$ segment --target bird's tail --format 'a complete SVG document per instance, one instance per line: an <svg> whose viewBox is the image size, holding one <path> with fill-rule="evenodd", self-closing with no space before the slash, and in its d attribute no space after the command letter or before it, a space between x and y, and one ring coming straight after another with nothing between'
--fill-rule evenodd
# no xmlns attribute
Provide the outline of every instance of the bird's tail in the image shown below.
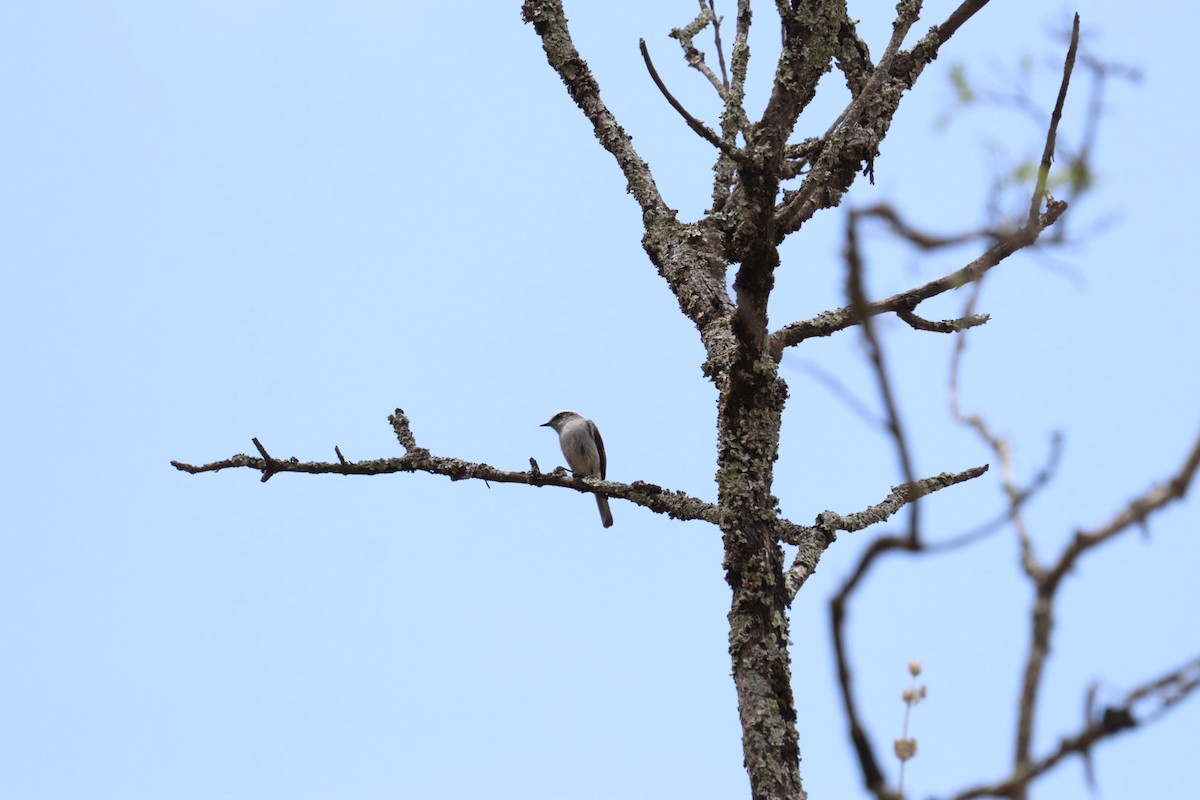
<svg viewBox="0 0 1200 800"><path fill-rule="evenodd" d="M597 504L603 524L603 527L608 528L613 525L613 517L609 505L608 498L601 495L596 495L596 500Z"/></svg>

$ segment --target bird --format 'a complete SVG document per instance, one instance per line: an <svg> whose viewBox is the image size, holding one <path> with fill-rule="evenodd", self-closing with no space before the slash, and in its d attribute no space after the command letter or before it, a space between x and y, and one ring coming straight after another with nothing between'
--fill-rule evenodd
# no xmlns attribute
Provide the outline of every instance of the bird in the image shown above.
<svg viewBox="0 0 1200 800"><path fill-rule="evenodd" d="M557 413L540 427L550 427L558 433L560 446L569 466L577 477L606 478L606 456L604 444L599 431L594 422L573 411L564 410ZM607 496L595 494L596 501L604 528L612 527L613 520Z"/></svg>

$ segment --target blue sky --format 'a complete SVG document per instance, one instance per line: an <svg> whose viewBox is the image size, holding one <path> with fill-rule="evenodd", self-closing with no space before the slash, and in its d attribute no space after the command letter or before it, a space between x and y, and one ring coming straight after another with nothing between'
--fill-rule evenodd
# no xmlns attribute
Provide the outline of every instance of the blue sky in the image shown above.
<svg viewBox="0 0 1200 800"><path fill-rule="evenodd" d="M727 654L720 532L614 502L615 527L601 530L591 500L573 493L405 475L369 479L281 475L264 485L250 471L186 477L167 464L252 452L252 435L278 457L363 459L399 454L385 415L403 406L422 447L510 469L561 464L554 435L536 426L562 407L580 410L602 427L613 480L646 480L714 498L715 398L696 333L641 251L638 210L512 3L272 2L268 0L11 4L0 17L0 222L4 521L0 542L0 796L15 798L722 798L748 795ZM1039 470L1054 429L1067 437L1060 477L1028 511L1039 554L1050 559L1076 528L1102 524L1127 500L1177 469L1198 429L1192 248L1196 167L1186 148L1198 12L1189 4L1091 2L1080 9L1094 51L1143 70L1140 85L1114 84L1097 150L1100 190L1070 213L1079 244L1004 264L983 292L992 323L971 335L963 401L1013 438L1019 476ZM921 746L906 783L921 798L1004 773L1030 592L1017 575L1015 540L1005 531L973 551L927 562L887 561L854 607L850 631L868 725L881 743L899 734L907 660L922 659L930 695L912 723ZM1197 505L1193 499L1085 560L1064 589L1037 750L1079 726L1086 684L1097 679L1110 697L1197 654ZM939 129L953 62L995 77L1027 53L1046 66L1037 97L1051 104L1062 45L1049 34L1073 8L1021 0L989 5L943 52L901 111L876 166L876 186L856 185L847 203L898 202L934 230L979 223L991 142L1017 155L1037 146L1043 131L1015 115L978 115ZM644 36L666 81L694 114L715 122L717 102L665 33L694 15L692 2L567 4L577 43L673 207L689 219L706 207L712 153L660 98L641 65L636 40ZM817 364L877 408L854 332L792 350L781 367L792 388L775 490L792 520L877 503L900 478L887 442L805 371ZM825 605L873 532L841 536L797 601L792 629L805 784L813 798L854 796L858 786L833 688ZM990 458L945 412L946 338L881 323L923 475L966 468ZM1148 729L1097 750L1097 774L1104 797L1187 798L1200 706L1194 702ZM775 326L843 303L838 257L843 212L827 212L787 244L771 311ZM931 538L947 537L994 515L1002 501L997 473L935 496L923 510ZM890 294L970 259L971 248L929 259L875 240L869 242L871 293ZM841 105L836 79L800 123L799 136L824 131ZM1087 798L1078 763L1043 783L1042 797ZM878 54L891 28L871 3L850 5ZM776 27L761 7L756 48L766 54ZM918 32L944 17L953 3L930 2ZM771 65L763 56L752 73L761 105ZM942 298L923 312L953 317L959 298ZM1080 92L1068 102L1065 136L1084 107Z"/></svg>

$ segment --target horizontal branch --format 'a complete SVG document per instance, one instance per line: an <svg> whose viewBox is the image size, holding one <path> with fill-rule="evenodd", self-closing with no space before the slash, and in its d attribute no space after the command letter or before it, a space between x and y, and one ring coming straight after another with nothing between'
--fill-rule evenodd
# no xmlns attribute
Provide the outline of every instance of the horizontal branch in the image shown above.
<svg viewBox="0 0 1200 800"><path fill-rule="evenodd" d="M720 525L721 507L686 494L642 481L628 483L576 477L561 466L547 473L531 458L529 471L502 470L487 464L434 455L417 444L407 417L400 408L388 417L400 444L408 451L403 456L359 461L347 460L335 446L338 462L302 461L294 457L282 460L272 457L256 437L252 440L260 456L238 454L225 459L198 465L172 460L171 465L183 472L198 474L236 468L252 469L261 473L262 483L279 473L355 475L376 475L419 472L446 476L455 481L473 479L489 482L559 487L622 499L680 520L701 520ZM885 500L862 511L841 515L831 511L821 512L814 526L804 526L782 519L776 522L776 531L781 541L800 546L799 562L807 565L806 575L812 572L820 555L836 538L836 531L856 531L889 518L905 505L933 492L982 475L989 467L985 465L956 473L946 473L894 487Z"/></svg>
<svg viewBox="0 0 1200 800"><path fill-rule="evenodd" d="M360 461L343 460L339 455L339 462L301 461L294 458L282 460L272 457L256 438L252 440L260 453L258 457L241 454L219 461L198 465L177 461L169 462L177 469L191 475L233 468L247 468L261 472L263 483L279 473L358 475L377 475L410 472L422 472L445 476L453 480L475 479L490 482L523 484L531 486L555 486L622 499L680 520L701 520L719 524L720 507L678 491L671 491L657 485L638 481L629 484L575 477L561 466L548 473L540 470L535 460L530 458L530 471L524 472L502 470L483 463L433 455L427 450L416 445L407 418L399 408L389 418L398 439L408 452L404 456Z"/></svg>
<svg viewBox="0 0 1200 800"><path fill-rule="evenodd" d="M880 502L861 511L843 515L827 510L817 516L817 526L825 530L858 531L877 523L885 521L906 505L923 497L945 488L979 477L988 471L989 467L987 464L956 473L945 473L893 487L888 496Z"/></svg>
<svg viewBox="0 0 1200 800"><path fill-rule="evenodd" d="M882 501L863 510L845 515L827 510L817 515L816 524L812 526L797 526L783 540L800 548L785 577L790 597L794 597L807 579L814 571L821 554L836 538L836 531L856 532L888 519L905 506L925 496L945 488L979 477L988 471L989 466L985 464L956 473L943 473L894 487Z"/></svg>
<svg viewBox="0 0 1200 800"><path fill-rule="evenodd" d="M784 349L810 338L827 336L858 324L866 317L871 317L886 313L911 312L923 301L980 280L986 273L1010 255L1032 244L1044 230L1054 224L1067 207L1065 201L1049 200L1046 213L1040 216L1036 227L1025 227L995 242L974 260L957 270L927 283L881 300L865 303L860 306L849 305L830 311L826 311L808 320L790 323L770 335L770 349L776 360L780 359Z"/></svg>

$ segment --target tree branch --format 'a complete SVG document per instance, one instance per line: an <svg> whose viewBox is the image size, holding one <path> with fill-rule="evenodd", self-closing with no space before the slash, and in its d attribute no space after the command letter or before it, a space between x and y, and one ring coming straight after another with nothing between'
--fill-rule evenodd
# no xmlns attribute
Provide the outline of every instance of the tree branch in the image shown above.
<svg viewBox="0 0 1200 800"><path fill-rule="evenodd" d="M904 310L913 311L922 301L977 281L1011 254L1032 244L1040 233L1055 223L1066 209L1066 203L1053 200L1048 203L1047 212L1040 216L1036 226L1031 228L1023 228L996 242L977 258L963 267L940 278L882 300L865 303L858 309L848 306L822 313L808 320L790 323L771 335L771 351L778 361L786 347L793 346L809 338L827 336L860 323L863 317Z"/></svg>
<svg viewBox="0 0 1200 800"><path fill-rule="evenodd" d="M944 43L967 21L987 4L989 0L965 0L943 23L936 28L936 35L939 43Z"/></svg>
<svg viewBox="0 0 1200 800"><path fill-rule="evenodd" d="M623 499L679 520L702 520L718 525L722 515L719 507L679 491L672 491L651 483L636 481L630 484L573 476L562 466L549 473L542 473L532 458L530 472L521 472L501 470L486 464L433 455L426 449L416 445L406 415L397 408L389 419L407 455L397 458L383 458L364 461L304 462L294 459L280 461L270 456L256 438L252 440L262 456L255 458L242 453L220 461L197 465L176 461L169 462L178 470L192 474L211 472L232 468L247 468L262 472L264 482L274 475L283 472L310 474L377 475L407 472L422 472L445 476L454 481L472 479L498 483L523 484L536 487L554 486Z"/></svg>
<svg viewBox="0 0 1200 800"><path fill-rule="evenodd" d="M786 197L776 212L778 235L782 237L796 230L820 208L836 205L858 173L857 165L865 161L867 165L865 172L873 177L873 160L888 130L904 89L912 86L911 81L906 86L892 74L904 38L918 17L922 0L902 0L896 7L897 15L893 22L893 33L878 64L857 91L852 90L852 99L821 138L822 151L798 191ZM873 105L870 120L864 119L866 109Z"/></svg>
<svg viewBox="0 0 1200 800"><path fill-rule="evenodd" d="M866 346L866 355L875 376L885 414L886 426L894 444L901 472L906 483L912 483L915 475L910 447L895 399L882 345L876 334L872 317L861 314L866 302L862 259L858 243L857 226L853 215L847 215L845 255L847 266L847 293L850 307L862 316L861 330ZM915 502L911 507L909 530L909 537L915 540L918 536L920 504Z"/></svg>
<svg viewBox="0 0 1200 800"><path fill-rule="evenodd" d="M700 0L700 14L686 26L670 30L669 36L678 40L684 52L684 57L688 64L708 79L722 100L726 100L728 96L728 79L725 73L724 61L721 53L719 35L719 21L711 4L706 6L705 0ZM719 78L706 63L704 53L695 46L693 38L705 28L709 23L713 23L717 50L724 78ZM643 53L646 59L645 50L643 45Z"/></svg>
<svg viewBox="0 0 1200 800"><path fill-rule="evenodd" d="M1161 716L1200 687L1200 656L1180 667L1129 691L1121 703L1104 708L1100 713L1091 712L1079 732L1062 738L1051 753L1016 770L1009 776L995 783L973 787L954 794L950 800L971 800L982 797L1001 797L1010 798L1022 795L1033 781L1056 766L1070 755L1078 755L1089 759L1091 750L1097 743L1134 729ZM1138 710L1143 706L1150 706L1143 711Z"/></svg>
<svg viewBox="0 0 1200 800"><path fill-rule="evenodd" d="M987 464L956 473L945 473L892 487L891 492L882 501L863 510L844 515L828 510L817 515L816 524L812 526L799 526L783 532L782 540L800 548L785 576L790 597L794 598L809 576L814 572L821 553L835 540L837 531L856 532L888 519L907 505L939 490L979 477L989 470Z"/></svg>
<svg viewBox="0 0 1200 800"><path fill-rule="evenodd" d="M966 243L979 238L998 239L1002 234L983 229L971 230L959 234L941 235L919 230L902 218L895 208L886 203L878 203L864 208L852 208L849 213L857 218L877 218L885 222L894 234L917 248L924 250L933 250Z"/></svg>
<svg viewBox="0 0 1200 800"><path fill-rule="evenodd" d="M746 79L750 54L748 36L752 16L749 0L738 0L735 33L731 51L730 78L726 75L724 58L721 48L718 25L714 24L714 37L727 90L723 97L725 101L725 109L721 119L721 137L732 145L736 145L738 133L747 134L750 128L744 105ZM733 204L735 165L732 159L722 153L713 168L714 174L711 214L715 214ZM709 0L709 8L713 11L713 0Z"/></svg>
<svg viewBox="0 0 1200 800"><path fill-rule="evenodd" d="M987 323L991 319L989 314L975 314L955 319L934 321L925 319L906 309L901 309L896 312L897 317L916 330L939 333L958 333Z"/></svg>
<svg viewBox="0 0 1200 800"><path fill-rule="evenodd" d="M745 161L745 155L730 143L722 139L703 123L691 115L669 91L659 76L650 56L644 39L639 39L639 47L649 74L657 87L671 106L682 116L690 128L707 141L719 149L737 163Z"/></svg>
<svg viewBox="0 0 1200 800"><path fill-rule="evenodd" d="M852 532L862 530L871 525L885 521L906 505L935 492L981 476L989 471L989 465L985 464L955 473L944 472L937 475L892 487L891 492L879 503L848 515L841 515L831 511L825 511L817 516L817 527L823 530Z"/></svg>
<svg viewBox="0 0 1200 800"><path fill-rule="evenodd" d="M856 24L846 13L842 20L838 37L839 49L836 55L836 64L845 77L847 85L852 97L857 97L867 84L875 68L870 56L869 47L858 34Z"/></svg>
<svg viewBox="0 0 1200 800"><path fill-rule="evenodd" d="M597 82L572 42L560 0L526 0L522 8L524 21L532 23L543 44L550 66L559 74L574 101L592 123L598 140L616 159L628 182L628 189L642 208L645 233L641 244L677 298L682 312L696 324L708 354L728 350L728 320L733 314L733 305L726 290L725 271L727 264L718 235L712 227L680 223L660 195L649 168L633 147L630 138L601 100ZM734 47L733 82L727 109L739 109L744 89L748 49L744 41L749 28L749 0L741 0L739 7L738 40ZM707 374L719 384L725 379L707 363ZM728 159L723 150L721 158Z"/></svg>
<svg viewBox="0 0 1200 800"><path fill-rule="evenodd" d="M1034 191L1031 200L1027 224L1031 226L1035 223L1040 212L1043 197L1046 193L1046 188L1052 161L1054 156L1057 131L1076 58L1080 32L1080 15L1075 13L1070 41L1065 59L1062 80L1054 109L1051 116Z"/></svg>
<svg viewBox="0 0 1200 800"><path fill-rule="evenodd" d="M1107 523L1094 530L1077 532L1051 568L1045 569L1038 564L1033 551L1032 538L1019 527L1023 566L1034 587L1035 598L1030 614L1030 632L1020 693L1014 757L1014 775L1024 775L1034 768L1031 753L1038 706L1038 699L1052 643L1051 639L1055 624L1054 602L1063 579L1076 565L1082 555L1112 539L1135 525L1145 525L1150 515L1183 498L1195 477L1200 460L1200 436L1198 436L1178 472L1169 479L1130 501ZM1026 795L1026 782L1015 789L1012 797L1021 798Z"/></svg>
<svg viewBox="0 0 1200 800"><path fill-rule="evenodd" d="M632 140L600 98L600 88L588 66L575 47L569 31L561 0L525 0L522 11L524 21L532 24L542 42L549 64L559 75L572 98L592 124L596 137L604 148L613 155L626 178L629 190L641 208L645 219L673 218L675 213L662 199L649 167L633 147Z"/></svg>
<svg viewBox="0 0 1200 800"><path fill-rule="evenodd" d="M1145 526L1150 516L1173 502L1184 498L1196 475L1200 460L1200 436L1197 436L1180 469L1171 477L1129 501L1107 522L1093 529L1077 531L1053 567L1045 573L1044 579L1055 587L1075 567L1079 559L1087 552L1134 526Z"/></svg>
<svg viewBox="0 0 1200 800"><path fill-rule="evenodd" d="M960 5L945 22L931 31L907 51L896 49L917 17L921 2L907 1L898 3L893 35L889 48L895 55L891 58L885 53L869 79L857 92L851 82L852 101L824 139L825 147L800 189L786 196L777 213L777 235L781 238L798 229L820 209L836 206L857 175L859 164L866 162L866 173L872 173L874 157L889 128L904 91L912 88L926 66L936 58L941 48L965 22L986 4L988 0L969 0Z"/></svg>
<svg viewBox="0 0 1200 800"><path fill-rule="evenodd" d="M1059 123L1078 44L1079 20L1076 16L1057 101L1050 120L1039 174L1034 187L1029 215L1024 225L1014 233L999 238L979 258L954 273L883 301L855 304L821 314L810 320L790 324L770 335L770 350L778 361L784 349L808 338L828 335L882 313L894 312L914 328L942 332L952 332L981 324L987 319L977 317L933 323L914 315L915 307L925 299L978 280L1007 256L1031 244L1062 215L1067 205L1046 195L1046 187ZM780 236L798 226L797 210L810 203L815 193L825 187L818 179L822 163L828 169L828 147L836 132L849 122L854 122L859 109L878 88L883 75L890 74L899 43L916 17L905 17L906 4L902 3L889 47L867 86L852 102L823 139L825 147L801 189L786 200L778 212ZM947 36L986 3L965 3L951 16L958 21L948 31ZM1043 197L1046 201L1046 213L1039 213ZM915 8L907 7L908 13L915 13ZM893 226L899 221L892 214Z"/></svg>

